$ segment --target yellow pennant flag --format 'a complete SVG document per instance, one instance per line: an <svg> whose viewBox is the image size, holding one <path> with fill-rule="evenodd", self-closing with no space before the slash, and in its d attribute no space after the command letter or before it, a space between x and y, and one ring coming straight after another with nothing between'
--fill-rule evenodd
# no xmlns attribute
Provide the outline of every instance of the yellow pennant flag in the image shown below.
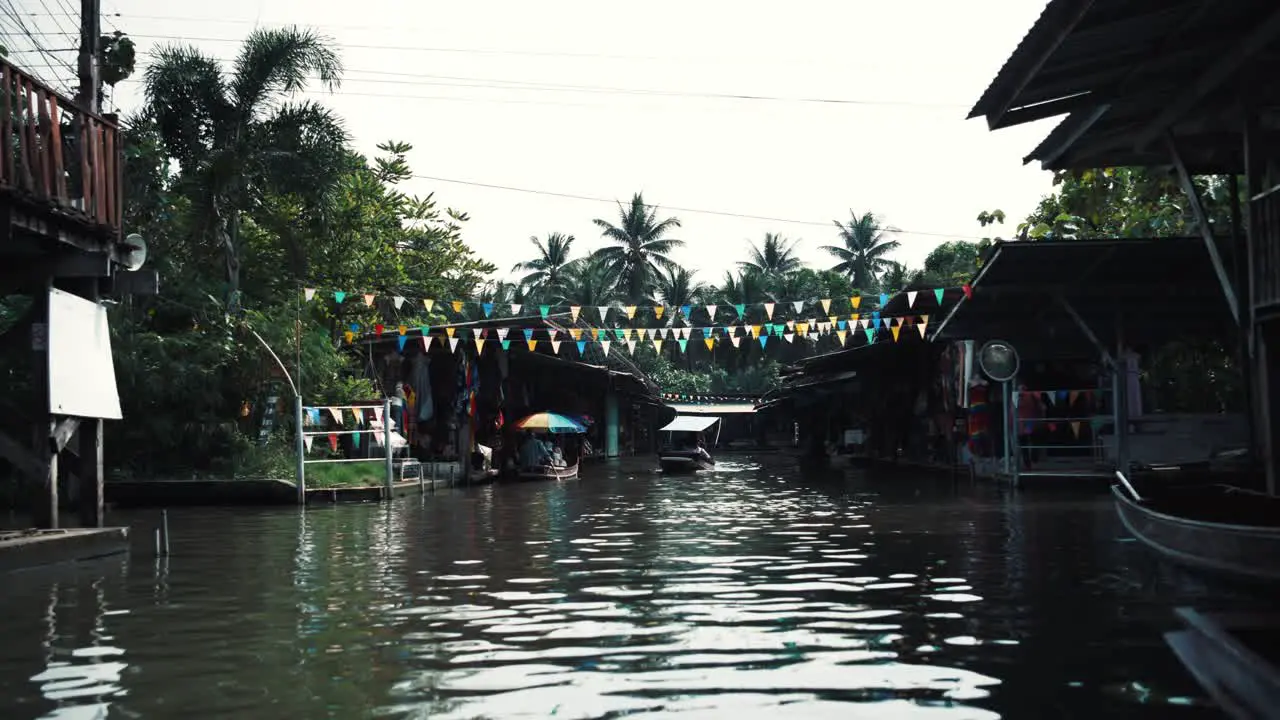
<svg viewBox="0 0 1280 720"><path fill-rule="evenodd" d="M891 329L892 335L895 342L898 340L900 332L901 325L892 325L890 329Z"/></svg>
<svg viewBox="0 0 1280 720"><path fill-rule="evenodd" d="M796 332L802 336L806 336L809 324L805 322L795 322L795 328Z"/></svg>
<svg viewBox="0 0 1280 720"><path fill-rule="evenodd" d="M859 309L861 300L861 296L855 296L850 298L851 308L855 310Z"/></svg>
<svg viewBox="0 0 1280 720"><path fill-rule="evenodd" d="M455 313L460 313L463 306L463 301L456 300L451 302L451 306Z"/></svg>
<svg viewBox="0 0 1280 720"><path fill-rule="evenodd" d="M475 338L475 342L477 353L482 353L484 344L486 340L479 338Z"/></svg>
<svg viewBox="0 0 1280 720"><path fill-rule="evenodd" d="M570 333L571 337L576 341L580 339L582 335L583 331L581 328L571 328Z"/></svg>
<svg viewBox="0 0 1280 720"><path fill-rule="evenodd" d="M838 321L837 316L833 315L828 315L828 321L830 325L836 325Z"/></svg>
<svg viewBox="0 0 1280 720"><path fill-rule="evenodd" d="M760 334L761 330L761 325L753 325L749 327L753 338L758 338Z"/></svg>
<svg viewBox="0 0 1280 720"><path fill-rule="evenodd" d="M839 343L843 346L846 340L847 331L843 330L837 330L836 333Z"/></svg>
<svg viewBox="0 0 1280 720"><path fill-rule="evenodd" d="M660 320L663 316L664 311L665 307L661 305L653 307L655 318Z"/></svg>
<svg viewBox="0 0 1280 720"><path fill-rule="evenodd" d="M825 298L820 300L823 310L824 314L829 314L831 302L831 298Z"/></svg>
<svg viewBox="0 0 1280 720"><path fill-rule="evenodd" d="M656 352L660 353L662 347L663 341L655 337L652 341Z"/></svg>
<svg viewBox="0 0 1280 720"><path fill-rule="evenodd" d="M398 327L399 335L406 335L408 329L406 325L399 325Z"/></svg>
<svg viewBox="0 0 1280 720"><path fill-rule="evenodd" d="M643 340L648 338L649 329L646 327L642 327L637 329L638 334L639 338Z"/></svg>
<svg viewBox="0 0 1280 720"><path fill-rule="evenodd" d="M446 333L449 338L453 338L455 334L455 327L445 327Z"/></svg>
<svg viewBox="0 0 1280 720"><path fill-rule="evenodd" d="M424 308L428 312L432 311L435 303L434 299L423 299Z"/></svg>
<svg viewBox="0 0 1280 720"><path fill-rule="evenodd" d="M350 344L353 342L354 336L354 332L348 330L344 332L344 336L347 343Z"/></svg>
<svg viewBox="0 0 1280 720"><path fill-rule="evenodd" d="M528 348L531 352L535 350L538 341L530 338L527 342Z"/></svg>
<svg viewBox="0 0 1280 720"><path fill-rule="evenodd" d="M708 350L712 350L716 340L712 337L705 337L704 341Z"/></svg>
<svg viewBox="0 0 1280 720"><path fill-rule="evenodd" d="M624 309L629 320L634 318L637 308L636 306L625 306Z"/></svg>

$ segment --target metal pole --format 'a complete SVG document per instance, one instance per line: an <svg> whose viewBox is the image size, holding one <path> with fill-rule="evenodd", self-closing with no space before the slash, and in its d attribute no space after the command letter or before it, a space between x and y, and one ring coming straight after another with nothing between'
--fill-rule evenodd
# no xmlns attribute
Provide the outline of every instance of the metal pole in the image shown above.
<svg viewBox="0 0 1280 720"><path fill-rule="evenodd" d="M1018 426L1018 410L1021 400L1019 392L1015 389L1011 397L1011 404L1013 409L1012 418L1013 434L1009 439L1013 452L1013 458L1012 462L1013 474L1012 481L1015 485L1019 485L1020 481L1021 447L1019 436L1017 432L1020 428Z"/></svg>
<svg viewBox="0 0 1280 720"><path fill-rule="evenodd" d="M1004 407L1003 418L1003 448L1004 452L1003 465L1003 470L1006 475L1010 475L1010 458L1011 440L1010 436L1011 424L1011 411L1010 382L1006 380L1002 383L1003 389L1003 403Z"/></svg>
<svg viewBox="0 0 1280 720"><path fill-rule="evenodd" d="M389 499L394 480L393 460L391 440L392 436L391 429L391 405L389 397L384 397L383 406L383 437L385 457L386 487Z"/></svg>
<svg viewBox="0 0 1280 720"><path fill-rule="evenodd" d="M169 527L167 515L167 510L162 510L162 531L164 555L167 556L170 554L170 544Z"/></svg>
<svg viewBox="0 0 1280 720"><path fill-rule="evenodd" d="M295 422L296 430L295 447L296 455L295 478L297 493L297 498L300 505L304 505L306 496L305 487L305 447L304 424L304 411L302 397L295 395Z"/></svg>

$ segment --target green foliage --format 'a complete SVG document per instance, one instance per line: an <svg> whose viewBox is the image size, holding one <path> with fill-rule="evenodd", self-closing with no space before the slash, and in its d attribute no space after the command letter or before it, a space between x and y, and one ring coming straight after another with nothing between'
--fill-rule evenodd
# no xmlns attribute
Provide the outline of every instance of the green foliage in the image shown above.
<svg viewBox="0 0 1280 720"><path fill-rule="evenodd" d="M136 55L134 42L119 30L107 35L103 35L100 40L99 70L101 82L106 85L113 87L121 81L130 78L135 70Z"/></svg>

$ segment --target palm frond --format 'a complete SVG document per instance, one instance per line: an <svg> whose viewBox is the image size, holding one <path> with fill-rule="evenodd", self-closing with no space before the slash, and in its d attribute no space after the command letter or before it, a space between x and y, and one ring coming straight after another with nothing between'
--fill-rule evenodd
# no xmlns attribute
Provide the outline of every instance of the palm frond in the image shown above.
<svg viewBox="0 0 1280 720"><path fill-rule="evenodd" d="M338 87L343 69L342 62L334 49L335 41L312 30L292 26L279 28L255 28L245 39L235 62L231 90L244 122L252 121L257 113L266 105L281 97L291 95L305 90L310 80L316 77L324 89L332 91Z"/></svg>

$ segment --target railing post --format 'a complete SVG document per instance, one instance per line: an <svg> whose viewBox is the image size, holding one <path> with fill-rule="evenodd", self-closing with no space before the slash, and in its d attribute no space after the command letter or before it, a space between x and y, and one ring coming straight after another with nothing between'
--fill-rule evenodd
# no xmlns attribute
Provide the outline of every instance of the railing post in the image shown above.
<svg viewBox="0 0 1280 720"><path fill-rule="evenodd" d="M295 395L295 417L296 433L295 444L296 458L295 477L298 501L300 505L305 505L306 494L305 489L305 448L303 400L299 395Z"/></svg>
<svg viewBox="0 0 1280 720"><path fill-rule="evenodd" d="M383 400L383 437L385 457L386 486L388 499L390 499L394 480L391 424L392 420L391 413L391 405L390 398L388 397Z"/></svg>

